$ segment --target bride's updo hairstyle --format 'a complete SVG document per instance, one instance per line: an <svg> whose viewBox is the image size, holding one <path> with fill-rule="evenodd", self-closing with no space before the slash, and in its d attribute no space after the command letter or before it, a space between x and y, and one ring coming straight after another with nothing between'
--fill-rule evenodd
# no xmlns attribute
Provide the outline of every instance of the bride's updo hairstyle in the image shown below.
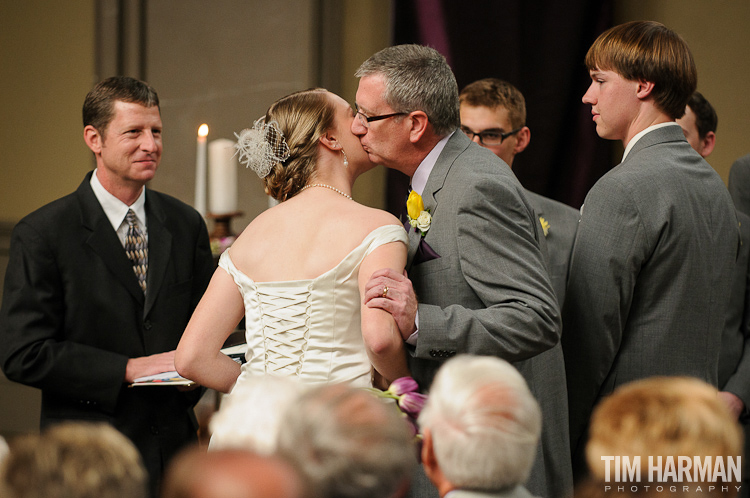
<svg viewBox="0 0 750 498"><path fill-rule="evenodd" d="M315 88L294 93L282 98L273 104L266 113L265 123L276 122L289 149L289 157L282 162L276 162L272 167L269 174L263 178L266 192L278 201L284 201L296 195L309 181L314 176L317 163L317 151L318 141L334 124L334 107L327 95L327 89Z"/></svg>

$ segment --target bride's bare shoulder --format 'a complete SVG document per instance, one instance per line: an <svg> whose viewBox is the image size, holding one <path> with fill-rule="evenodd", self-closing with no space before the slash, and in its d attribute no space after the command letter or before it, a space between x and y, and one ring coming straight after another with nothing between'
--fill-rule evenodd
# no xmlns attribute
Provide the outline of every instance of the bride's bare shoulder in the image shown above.
<svg viewBox="0 0 750 498"><path fill-rule="evenodd" d="M375 228L384 225L400 225L401 223L396 217L387 211L358 204L361 214L362 220L366 220L371 228Z"/></svg>

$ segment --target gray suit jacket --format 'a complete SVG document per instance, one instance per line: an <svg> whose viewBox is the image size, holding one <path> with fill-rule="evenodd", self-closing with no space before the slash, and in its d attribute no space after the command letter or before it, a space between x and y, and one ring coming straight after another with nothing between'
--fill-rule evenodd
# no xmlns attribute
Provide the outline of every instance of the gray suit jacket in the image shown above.
<svg viewBox="0 0 750 498"><path fill-rule="evenodd" d="M410 244L407 268L419 300L419 338L411 359L412 373L421 386L428 388L441 362L456 353L493 355L512 361L527 359L551 348L559 341L560 329L559 311L539 245L541 230L520 184L509 168L491 152L472 143L464 134L454 133L439 157L422 194L425 207L432 215L432 223L423 240L439 254L439 258L413 265L411 261L419 243L419 234L412 229L409 234Z"/></svg>
<svg viewBox="0 0 750 498"><path fill-rule="evenodd" d="M729 173L728 184L729 191L737 209L737 210L750 215L750 153L738 159L733 163Z"/></svg>
<svg viewBox="0 0 750 498"><path fill-rule="evenodd" d="M548 263L551 282L560 306L564 303L565 293L569 272L569 265L580 215L579 211L565 204L530 191L526 190L527 196L539 219L544 219L549 225L548 233L545 237L548 255Z"/></svg>
<svg viewBox="0 0 750 498"><path fill-rule="evenodd" d="M567 496L572 492L573 480L570 444L568 434L568 403L564 361L562 347L559 343L551 349L522 362L518 362L516 366L525 378L541 408L543 420L540 449L537 453L529 484L531 490L543 496ZM569 264L579 219L579 211L562 203L527 190L525 192L537 218L543 218L549 225L544 240L550 279L558 302L562 307L569 271ZM539 474L544 474L545 482L539 483Z"/></svg>
<svg viewBox="0 0 750 498"><path fill-rule="evenodd" d="M737 214L740 225L742 244L736 265L731 296L721 343L719 362L718 386L722 390L731 392L741 398L746 407L750 407L750 216L738 211Z"/></svg>
<svg viewBox="0 0 750 498"><path fill-rule="evenodd" d="M586 197L575 243L565 304L563 344L567 374L570 411L571 443L576 453L583 450L583 438L591 411L597 400L629 381L657 375L689 375L717 386L719 349L739 241L737 218L728 192L718 174L689 146L679 126L668 126L651 131L636 143L626 159L597 182Z"/></svg>
<svg viewBox="0 0 750 498"><path fill-rule="evenodd" d="M419 337L410 361L411 373L423 388L428 388L437 369L445 359L457 353L499 356L516 364L537 396L554 392L565 403L564 383L562 393L546 387L534 374L531 362L522 362L554 347L559 342L560 326L558 308L540 246L541 228L520 184L507 165L489 151L473 143L463 133L455 133L449 140L432 171L422 195L425 207L432 214L432 223L423 240L441 257L417 264L411 264L420 242L419 234L410 229L409 262L406 266L419 300ZM540 452L529 486L532 492L547 495L544 459ZM563 426L558 436L564 443L562 448L568 448ZM560 353L558 379L565 377ZM566 482L566 476L557 476L557 482Z"/></svg>

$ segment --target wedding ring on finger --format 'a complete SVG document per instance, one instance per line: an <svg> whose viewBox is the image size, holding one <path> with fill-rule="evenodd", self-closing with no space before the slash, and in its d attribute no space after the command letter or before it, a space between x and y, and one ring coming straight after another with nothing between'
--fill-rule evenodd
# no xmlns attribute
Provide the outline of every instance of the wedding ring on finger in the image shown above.
<svg viewBox="0 0 750 498"><path fill-rule="evenodd" d="M384 286L384 288L382 294L382 298L387 298L388 290L389 290L388 286Z"/></svg>

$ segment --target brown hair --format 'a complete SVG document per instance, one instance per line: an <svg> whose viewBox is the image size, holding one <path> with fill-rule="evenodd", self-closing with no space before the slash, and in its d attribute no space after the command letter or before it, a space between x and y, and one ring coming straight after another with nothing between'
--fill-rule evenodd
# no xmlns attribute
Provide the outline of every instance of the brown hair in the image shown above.
<svg viewBox="0 0 750 498"><path fill-rule="evenodd" d="M692 95L687 104L695 115L696 126L698 131L699 138L704 139L709 132L716 132L717 129L718 119L715 109L700 92L696 91Z"/></svg>
<svg viewBox="0 0 750 498"><path fill-rule="evenodd" d="M383 99L395 112L407 113L418 110L424 111L437 136L445 137L460 126L460 115L458 97L458 86L454 75L444 56L433 48L414 44L405 44L388 47L378 52L362 63L354 75L359 78L374 75L383 75L386 87Z"/></svg>
<svg viewBox="0 0 750 498"><path fill-rule="evenodd" d="M145 82L124 76L115 76L106 79L97 84L87 95L84 102L82 111L84 127L90 125L97 129L103 136L114 115L114 103L118 101L141 104L146 107L159 107L159 99L155 90Z"/></svg>
<svg viewBox="0 0 750 498"><path fill-rule="evenodd" d="M494 78L485 78L469 84L460 92L459 99L461 104L478 107L478 106L487 107L493 110L499 107L506 109L510 120L510 124L513 129L519 128L525 125L526 119L526 111L525 100L522 94L516 87L505 81Z"/></svg>
<svg viewBox="0 0 750 498"><path fill-rule="evenodd" d="M13 440L10 445L11 450L0 468L0 496L7 498L47 498L57 496L73 496L81 498L147 498L147 474L138 451L132 442L110 425L102 423L65 422L51 427L40 434L24 435Z"/></svg>
<svg viewBox="0 0 750 498"><path fill-rule="evenodd" d="M652 21L634 21L611 28L598 37L585 56L585 65L591 71L596 69L614 71L624 78L631 81L644 80L654 83L653 96L657 107L674 119L683 116L688 100L697 87L697 71L693 57L687 44L678 34L660 23Z"/></svg>
<svg viewBox="0 0 750 498"><path fill-rule="evenodd" d="M267 193L279 201L283 201L296 195L310 180L314 175L317 162L317 151L318 139L333 126L335 113L334 105L327 95L327 90L320 88L314 88L291 94L276 101L268 110L265 117L265 123L276 121L290 150L290 155L285 161L275 164L268 175L263 179Z"/></svg>

